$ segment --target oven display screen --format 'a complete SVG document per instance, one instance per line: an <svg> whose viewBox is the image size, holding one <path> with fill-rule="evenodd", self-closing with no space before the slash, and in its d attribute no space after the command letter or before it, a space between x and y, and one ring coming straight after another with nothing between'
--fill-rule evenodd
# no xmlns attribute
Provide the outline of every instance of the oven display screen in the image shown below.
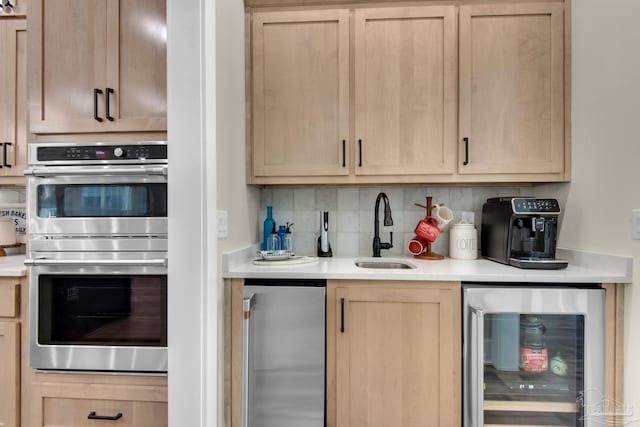
<svg viewBox="0 0 640 427"><path fill-rule="evenodd" d="M166 275L151 276L87 275L40 275L38 286L38 343L46 345L66 344L71 345L101 345L146 346L166 347L167 343L167 328Z"/></svg>
<svg viewBox="0 0 640 427"><path fill-rule="evenodd" d="M105 150L101 149L97 149L95 152L95 158L101 160L105 159L109 159L111 158L110 153L111 155L110 151Z"/></svg>

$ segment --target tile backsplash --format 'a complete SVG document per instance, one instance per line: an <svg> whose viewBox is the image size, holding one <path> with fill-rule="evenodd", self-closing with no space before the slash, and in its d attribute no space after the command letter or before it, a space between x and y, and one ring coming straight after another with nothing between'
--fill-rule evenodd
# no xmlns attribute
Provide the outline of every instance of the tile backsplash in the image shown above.
<svg viewBox="0 0 640 427"><path fill-rule="evenodd" d="M385 192L389 198L394 225L390 227L382 226L383 206L380 207L380 236L383 242L389 242L389 232L393 232L394 248L382 251L382 256L397 256L408 253L406 249L407 243L414 235L413 231L418 221L425 216L425 209L415 206L414 203L425 204L426 196L432 196L433 203L443 203L454 211L454 218L452 224L460 221L462 212L473 212L478 231L480 227L482 205L489 197L530 195L530 187L382 187L332 188L261 188L260 216L258 220L263 221L266 216L266 206L272 206L274 219L278 225L293 222L292 229L295 251L299 255L315 255L317 240L320 233L320 211L329 211L329 240L335 257L372 256L372 242L374 231L374 208L376 198L379 192ZM431 247L433 251L448 256L449 233L445 230Z"/></svg>

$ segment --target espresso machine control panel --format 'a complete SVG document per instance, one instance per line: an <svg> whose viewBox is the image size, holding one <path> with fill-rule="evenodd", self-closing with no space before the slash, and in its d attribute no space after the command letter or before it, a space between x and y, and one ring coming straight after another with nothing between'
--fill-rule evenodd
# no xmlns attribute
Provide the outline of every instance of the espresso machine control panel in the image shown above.
<svg viewBox="0 0 640 427"><path fill-rule="evenodd" d="M560 207L558 201L555 199L544 199L522 198L512 198L511 201L513 213L526 215L531 214L560 214Z"/></svg>

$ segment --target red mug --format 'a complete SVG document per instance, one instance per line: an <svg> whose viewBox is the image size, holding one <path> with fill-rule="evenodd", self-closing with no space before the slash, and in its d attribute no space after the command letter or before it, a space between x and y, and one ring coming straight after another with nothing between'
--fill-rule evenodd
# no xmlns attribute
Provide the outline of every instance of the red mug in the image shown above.
<svg viewBox="0 0 640 427"><path fill-rule="evenodd" d="M409 241L407 247L408 252L412 254L413 255L419 255L423 253L426 248L427 242L426 240L418 236L414 236L414 238Z"/></svg>
<svg viewBox="0 0 640 427"><path fill-rule="evenodd" d="M422 238L432 243L436 240L441 231L438 225L437 219L431 216L427 216L419 221L414 231L417 236Z"/></svg>

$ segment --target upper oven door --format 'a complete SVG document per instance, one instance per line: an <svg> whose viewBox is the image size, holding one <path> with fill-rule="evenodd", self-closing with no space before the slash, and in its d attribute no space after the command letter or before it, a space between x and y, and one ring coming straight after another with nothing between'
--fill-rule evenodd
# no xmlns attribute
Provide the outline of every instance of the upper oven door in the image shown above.
<svg viewBox="0 0 640 427"><path fill-rule="evenodd" d="M28 186L29 228L31 235L65 236L83 235L102 236L163 236L167 234L167 165L116 165L112 166L71 166L37 167L26 172L29 177Z"/></svg>

